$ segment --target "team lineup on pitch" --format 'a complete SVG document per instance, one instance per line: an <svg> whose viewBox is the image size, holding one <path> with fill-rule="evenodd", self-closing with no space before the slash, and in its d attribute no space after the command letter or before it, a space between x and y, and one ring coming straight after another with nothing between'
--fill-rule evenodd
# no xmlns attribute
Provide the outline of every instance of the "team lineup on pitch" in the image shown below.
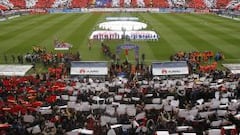
<svg viewBox="0 0 240 135"><path fill-rule="evenodd" d="M49 50L53 50L53 41L56 37L60 40L69 43L73 46L71 51L79 51L84 60L103 60L107 59L101 54L101 41L93 41L91 52L88 52L88 40L92 32L96 30L97 25L104 21L106 17L113 16L122 17L120 16L138 17L140 21L145 23L148 25L148 29L156 32L161 37L157 42L145 41L129 41L129 42L140 46L140 54L144 52L147 60L168 60L169 56L181 50L189 52L194 51L206 51L210 50L216 52L223 52L226 59L231 59L231 63L235 58L237 62L239 52L238 45L239 40L238 22L211 15L178 14L156 14L152 13L148 14L144 13L117 13L113 15L109 13L90 13L88 14L55 14L35 16L36 15L25 16L4 22L1 24L3 29L0 33L2 35L1 48L0 52L8 56L15 54L21 54L23 55L30 51L35 45L44 47ZM110 47L112 51L115 51L116 46L125 42L122 40L104 40ZM88 57L88 53L94 53L94 56ZM224 21L232 24L228 26ZM204 23L200 23L204 18ZM3 63L3 58L1 60Z"/></svg>

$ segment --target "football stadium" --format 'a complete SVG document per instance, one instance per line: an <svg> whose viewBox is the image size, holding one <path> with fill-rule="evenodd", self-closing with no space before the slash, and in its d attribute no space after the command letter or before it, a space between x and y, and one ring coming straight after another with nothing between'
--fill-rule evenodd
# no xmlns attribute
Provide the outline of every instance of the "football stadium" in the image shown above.
<svg viewBox="0 0 240 135"><path fill-rule="evenodd" d="M0 135L240 135L240 11L240 0L235 0L0 0Z"/></svg>

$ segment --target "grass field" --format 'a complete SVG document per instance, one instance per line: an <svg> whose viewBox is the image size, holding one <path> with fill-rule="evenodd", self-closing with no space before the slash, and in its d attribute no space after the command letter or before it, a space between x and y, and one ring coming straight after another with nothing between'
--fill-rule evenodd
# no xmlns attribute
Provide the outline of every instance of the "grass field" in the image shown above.
<svg viewBox="0 0 240 135"><path fill-rule="evenodd" d="M140 41L136 42L130 42L140 46L140 54L145 53L147 62L159 60L169 60L169 56L181 50L184 51L198 51L211 50L214 52L222 51L225 56L227 62L240 62L240 22L212 15L188 14L168 14L146 13L90 13L84 14L59 14L37 15L22 16L22 17L0 23L0 56L1 54L0 62L3 63L3 55L9 55L25 54L32 50L32 46L37 45L47 48L49 51L53 51L53 41L55 37L66 42L73 44L72 52L79 51L83 60L109 60L102 54L101 49L100 42L95 42L91 51L89 51L87 46L88 38L92 31L97 28L97 24L104 21L106 16L125 16L138 17L143 22L148 23L148 30L155 30L160 36L160 40L156 42L149 41L145 42ZM123 41L105 41L110 47L114 53L116 45L123 44ZM134 59L132 56L129 60ZM128 53L133 54L133 51Z"/></svg>

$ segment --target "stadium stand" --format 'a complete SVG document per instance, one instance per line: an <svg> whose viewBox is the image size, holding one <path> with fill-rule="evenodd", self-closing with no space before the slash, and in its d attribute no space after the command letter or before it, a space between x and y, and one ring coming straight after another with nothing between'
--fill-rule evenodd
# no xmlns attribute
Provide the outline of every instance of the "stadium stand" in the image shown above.
<svg viewBox="0 0 240 135"><path fill-rule="evenodd" d="M145 5L144 0L137 0L137 6L140 7L145 7Z"/></svg>
<svg viewBox="0 0 240 135"><path fill-rule="evenodd" d="M14 6L14 8L19 8L23 9L26 8L26 4L25 0L10 0L10 1Z"/></svg>
<svg viewBox="0 0 240 135"><path fill-rule="evenodd" d="M87 5L89 7L94 8L96 5L96 0L88 0Z"/></svg>
<svg viewBox="0 0 240 135"><path fill-rule="evenodd" d="M147 8L152 7L152 0L144 0L145 6Z"/></svg>
<svg viewBox="0 0 240 135"><path fill-rule="evenodd" d="M105 79L91 76L86 77L72 78L68 76L66 62L79 60L79 54L65 53L49 53L45 50L38 47L33 48L34 53L28 53L25 57L24 63L31 63L34 61L47 64L54 67L49 67L47 73L30 75L22 77L12 77L0 76L0 117L0 134L16 134L20 135L37 134L41 133L50 135L67 134L65 135L82 134L107 135L111 133L115 135L140 135L145 134L149 135L166 133L169 134L182 134L189 133L196 134L219 135L237 135L240 128L240 104L239 100L240 96L239 76L227 71L212 69L206 73L197 71L185 76L179 77L169 76L165 78L150 75L148 66L144 64L138 64L134 65L126 61L122 63L117 63L113 62L109 67L109 78ZM181 61L186 60L189 62L207 62L215 59L212 51L205 51L203 52L179 52L173 55L171 61ZM119 73L127 73L127 77L117 77ZM59 65L53 65L55 60ZM138 76L133 75L138 74Z"/></svg>
<svg viewBox="0 0 240 135"><path fill-rule="evenodd" d="M124 0L124 7L127 8L131 7L131 0Z"/></svg>
<svg viewBox="0 0 240 135"><path fill-rule="evenodd" d="M217 0L216 5L217 8L222 9L226 8L226 7L230 1L231 0Z"/></svg>
<svg viewBox="0 0 240 135"><path fill-rule="evenodd" d="M215 8L216 6L216 0L204 0L204 2L207 8Z"/></svg>
<svg viewBox="0 0 240 135"><path fill-rule="evenodd" d="M226 9L238 9L240 5L240 1L236 0L233 0L231 1L227 4Z"/></svg>
<svg viewBox="0 0 240 135"><path fill-rule="evenodd" d="M67 0L55 0L52 6L53 8L57 8L70 7L71 1Z"/></svg>
<svg viewBox="0 0 240 135"><path fill-rule="evenodd" d="M146 8L152 7L156 8L179 7L187 7L199 9L204 9L219 8L224 9L222 8L233 9L239 9L239 5L240 5L239 1L235 0L232 1L228 0L187 0L189 1L181 0L48 0L50 1L44 0L9 0L11 1L5 0L1 0L0 2L2 10L11 9L14 7L17 8L52 8L50 7L56 8L61 7L59 8L67 7L76 8L97 7L127 7L125 8L132 7L148 7Z"/></svg>
<svg viewBox="0 0 240 135"><path fill-rule="evenodd" d="M119 6L121 7L125 7L125 1L123 0L119 0Z"/></svg>
<svg viewBox="0 0 240 135"><path fill-rule="evenodd" d="M137 2L137 0L132 0L131 3L131 7L138 7Z"/></svg>
<svg viewBox="0 0 240 135"><path fill-rule="evenodd" d="M38 1L35 6L35 8L51 8L55 0L38 0Z"/></svg>
<svg viewBox="0 0 240 135"><path fill-rule="evenodd" d="M26 0L26 8L32 8L36 5L37 1L38 0Z"/></svg>
<svg viewBox="0 0 240 135"><path fill-rule="evenodd" d="M108 0L107 4L106 5L107 8L111 8L112 6L112 0Z"/></svg>
<svg viewBox="0 0 240 135"><path fill-rule="evenodd" d="M206 9L207 6L206 5L203 0L190 0L188 3L188 7L198 9Z"/></svg>
<svg viewBox="0 0 240 135"><path fill-rule="evenodd" d="M4 5L0 4L0 10L4 11L9 9L10 8Z"/></svg>
<svg viewBox="0 0 240 135"><path fill-rule="evenodd" d="M95 3L95 7L107 7L107 6L109 2L108 0L96 0Z"/></svg>
<svg viewBox="0 0 240 135"><path fill-rule="evenodd" d="M236 5L234 8L236 10L240 10L240 2L237 4Z"/></svg>
<svg viewBox="0 0 240 135"><path fill-rule="evenodd" d="M237 135L240 130L240 88L239 75L232 74L231 72L217 69L217 62L223 59L223 55L214 58L214 54L210 51L185 53L187 52L179 52L173 55L171 61L187 61L191 70L191 74L182 76L168 76L164 77L154 76L150 73L148 65L138 63L134 65L128 62L127 60L122 63L114 62L109 66L109 78L105 79L91 76L71 78L68 72L70 67L64 64L74 61L79 61L79 54L75 54L49 53L44 50L35 49L33 54L29 53L23 57L19 64L37 62L42 63L45 67L49 66L48 72L40 74L34 74L22 77L18 77L0 76L0 134L17 134L22 135L35 134L58 135L62 134L71 135L75 133L80 134L109 135L141 135L146 134L151 135L160 133L173 134L185 134L185 132L193 134L222 135ZM91 5L98 7L131 7L176 7L186 5L185 1L173 0L115 0L111 1L107 0L98 0L94 1L84 0L15 0L0 0L0 9L4 10L15 8L29 8L33 7L38 8L87 7ZM221 8L229 3L228 9L235 9L240 7L239 1L217 0L192 0L188 3L190 7L201 9L218 7ZM104 46L103 52L114 60L117 58ZM126 77L117 77L122 73L126 73ZM211 63L208 61L215 61Z"/></svg>
<svg viewBox="0 0 240 135"><path fill-rule="evenodd" d="M8 1L10 0L1 0L0 3L2 5L2 9L11 9L15 6L13 4Z"/></svg>
<svg viewBox="0 0 240 135"><path fill-rule="evenodd" d="M72 3L71 7L72 6L73 7L77 7L84 8L88 7L89 3L89 1L87 0L73 0ZM75 4L76 4L76 5L75 6Z"/></svg>
<svg viewBox="0 0 240 135"><path fill-rule="evenodd" d="M82 0L81 7L86 8L87 6L88 8L90 3L89 0Z"/></svg>
<svg viewBox="0 0 240 135"><path fill-rule="evenodd" d="M174 7L174 2L171 0L167 0L169 7Z"/></svg>
<svg viewBox="0 0 240 135"><path fill-rule="evenodd" d="M112 0L112 7L119 7L120 5L120 0Z"/></svg>
<svg viewBox="0 0 240 135"><path fill-rule="evenodd" d="M113 78L107 81L98 78L90 77L83 79L78 79L62 78L65 65L59 67L51 68L47 74L32 75L21 77L3 77L0 81L2 85L0 90L1 96L0 106L1 110L0 113L2 117L0 130L2 134L7 133L23 135L30 134L37 134L41 132L45 134L64 134L71 135L75 132L84 134L82 129L86 129L89 134L100 135L110 135L107 133L112 133L116 135L120 135L124 134L129 135L153 134L159 130L171 133L175 133L183 134L187 132L198 134L205 133L209 135L216 135L223 134L236 135L239 130L239 110L240 106L239 101L239 86L238 77L230 73L226 73L216 70L206 74L192 74L182 78L162 78L156 77L149 80L144 77L140 80ZM148 71L147 65L141 65L131 66L130 63L123 63L119 65L113 64L110 68L110 72L114 74L116 72L127 72L129 68L137 68L130 71L142 73ZM9 123L4 124L5 120ZM80 128L82 130L74 130ZM14 118L18 120L17 123Z"/></svg>
<svg viewBox="0 0 240 135"><path fill-rule="evenodd" d="M71 7L74 8L80 8L81 7L81 3L80 0L72 0L71 3Z"/></svg>
<svg viewBox="0 0 240 135"><path fill-rule="evenodd" d="M171 8L172 7L185 7L186 3L185 4L185 0L170 0L172 1L168 1Z"/></svg>
<svg viewBox="0 0 240 135"><path fill-rule="evenodd" d="M152 1L153 7L157 8L158 7L168 8L169 6L168 1L166 0L154 0Z"/></svg>
<svg viewBox="0 0 240 135"><path fill-rule="evenodd" d="M0 3L1 5L1 9L4 10L16 8L24 9L25 8L62 8L66 7L75 8L80 8L95 7L99 8L106 7L110 8L113 7L123 7L127 8L132 7L136 8L140 7L155 8L165 8L172 7L170 8L181 7L186 7L198 9L209 9L216 8L225 9L223 8L238 10L240 6L240 2L237 0L231 0L233 1L227 0L186 0L188 1L182 0L9 0L1 0Z"/></svg>

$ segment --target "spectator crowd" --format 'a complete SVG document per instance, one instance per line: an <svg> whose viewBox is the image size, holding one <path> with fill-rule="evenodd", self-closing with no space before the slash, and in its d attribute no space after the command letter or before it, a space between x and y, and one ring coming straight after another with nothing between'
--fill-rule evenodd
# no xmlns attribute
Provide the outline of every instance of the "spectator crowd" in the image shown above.
<svg viewBox="0 0 240 135"><path fill-rule="evenodd" d="M53 75L49 72L40 74L34 74L22 77L10 77L2 76L0 80L0 134L15 135L15 134L22 135L34 134L55 135L91 134L98 135L152 135L159 131L167 131L171 134L178 134L189 132L199 135L207 134L210 135L222 134L237 135L240 130L240 101L239 103L240 94L239 75L236 75L226 70L212 70L208 72L198 72L197 70L186 76L170 76L166 77L156 76L152 76L145 64L131 65L127 60L126 62L111 65L109 71L110 76L104 79L95 77L88 76L83 78L79 77L71 78L60 71L58 76ZM175 60L179 59L184 60L192 58L189 54L172 56ZM30 54L31 57L35 55L42 56L41 53L37 51ZM61 58L68 59L69 54L64 54ZM126 73L128 77L118 77L122 73ZM48 54L55 56L53 53L44 53L44 56ZM49 62L52 62L53 57L51 57ZM211 59L212 55L208 59Z"/></svg>

